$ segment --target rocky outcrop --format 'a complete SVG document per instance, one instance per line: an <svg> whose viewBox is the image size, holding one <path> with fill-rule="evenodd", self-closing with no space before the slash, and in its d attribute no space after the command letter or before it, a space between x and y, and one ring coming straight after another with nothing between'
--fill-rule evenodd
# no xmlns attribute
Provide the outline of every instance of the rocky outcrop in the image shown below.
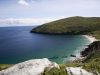
<svg viewBox="0 0 100 75"><path fill-rule="evenodd" d="M47 58L43 58L45 59L35 59L26 61L15 65L5 70L0 71L0 75L43 75L43 74L47 67L49 70L50 70L54 68L55 67L57 67L55 68L60 70L55 70L55 71L59 71L57 72L62 71L60 75L63 75L63 72L59 66L59 65L54 62L49 61ZM66 70L67 74L68 75L92 75L94 74L87 71L84 69L81 68L83 67L65 67L64 69Z"/></svg>
<svg viewBox="0 0 100 75"><path fill-rule="evenodd" d="M41 75L41 73L43 73L45 68L47 67L51 68L55 67L59 68L59 65L55 63L50 61L46 58L42 59L35 59L26 61L15 65L5 70L0 71L0 75Z"/></svg>
<svg viewBox="0 0 100 75"><path fill-rule="evenodd" d="M100 52L100 41L95 41L89 45L87 46L89 47L85 48L85 50L81 52L82 57L86 57L90 56L95 53L98 52Z"/></svg>

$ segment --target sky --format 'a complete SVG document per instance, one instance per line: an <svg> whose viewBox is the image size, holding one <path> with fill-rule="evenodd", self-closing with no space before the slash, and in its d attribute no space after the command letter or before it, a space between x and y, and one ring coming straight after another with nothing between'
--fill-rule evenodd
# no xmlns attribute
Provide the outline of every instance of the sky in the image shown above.
<svg viewBox="0 0 100 75"><path fill-rule="evenodd" d="M100 17L100 0L0 0L0 26L19 26L28 25L26 26L31 25L38 25L48 22L59 19L69 17L75 16L94 17Z"/></svg>

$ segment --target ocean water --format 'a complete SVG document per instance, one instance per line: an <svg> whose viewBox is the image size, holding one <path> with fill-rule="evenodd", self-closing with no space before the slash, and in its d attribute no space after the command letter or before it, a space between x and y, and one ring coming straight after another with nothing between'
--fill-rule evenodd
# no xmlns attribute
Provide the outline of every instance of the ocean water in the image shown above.
<svg viewBox="0 0 100 75"><path fill-rule="evenodd" d="M25 61L31 59L33 59L48 58L52 61L59 63L65 63L65 62L70 60L70 56L71 54L75 55L81 51L84 47L89 44L89 40L84 37L81 35L48 35L42 34L30 33L30 30L34 27L32 26L24 26L22 27L0 27L0 64L7 64L5 63L10 64L14 64Z"/></svg>

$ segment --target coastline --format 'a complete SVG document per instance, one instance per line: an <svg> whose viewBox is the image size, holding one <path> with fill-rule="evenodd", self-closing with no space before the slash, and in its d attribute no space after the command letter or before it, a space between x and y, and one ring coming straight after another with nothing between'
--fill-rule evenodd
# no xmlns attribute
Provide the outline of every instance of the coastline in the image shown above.
<svg viewBox="0 0 100 75"><path fill-rule="evenodd" d="M82 55L79 53L83 50L79 51L81 50L78 50L75 52L76 58L70 57L70 61L80 60L81 58L81 60L85 58L80 56ZM89 45L94 42L99 40L94 37L90 35L81 35L84 37L88 40L89 40ZM86 50L85 49L86 47L82 49Z"/></svg>
<svg viewBox="0 0 100 75"><path fill-rule="evenodd" d="M83 35L83 37L84 37L88 40L90 41L89 44L90 45L97 41L100 41L93 36L91 35ZM76 61L79 60L85 60L83 59L88 57L81 56L82 54L81 55L82 50L80 53L80 57L77 59L76 57ZM83 51L84 51L88 48L85 47Z"/></svg>

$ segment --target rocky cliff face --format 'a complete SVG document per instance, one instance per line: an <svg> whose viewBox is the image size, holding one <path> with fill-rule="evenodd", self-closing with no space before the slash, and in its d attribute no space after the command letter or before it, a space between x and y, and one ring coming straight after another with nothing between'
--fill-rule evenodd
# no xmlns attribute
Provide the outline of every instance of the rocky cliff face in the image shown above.
<svg viewBox="0 0 100 75"><path fill-rule="evenodd" d="M84 57L91 56L92 54L96 54L96 52L99 53L100 51L100 41L96 41L94 42L87 46L89 47L85 48L85 50L81 52L81 55Z"/></svg>
<svg viewBox="0 0 100 75"><path fill-rule="evenodd" d="M12 67L9 68L5 70L0 71L0 75L41 75L41 73L43 73L45 68L47 67L51 68L56 67L60 68L59 67L56 63L52 62L45 58L43 59L36 59L30 60L17 64Z"/></svg>

